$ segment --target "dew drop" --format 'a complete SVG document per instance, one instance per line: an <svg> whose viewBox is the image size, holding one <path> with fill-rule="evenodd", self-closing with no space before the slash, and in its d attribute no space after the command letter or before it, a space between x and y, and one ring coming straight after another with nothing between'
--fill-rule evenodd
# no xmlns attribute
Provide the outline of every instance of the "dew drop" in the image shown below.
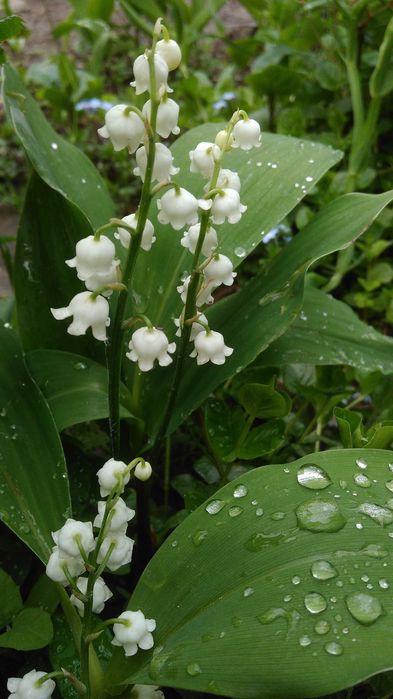
<svg viewBox="0 0 393 699"><path fill-rule="evenodd" d="M285 512L279 511L277 512L275 512L270 515L270 518L275 521L279 521L285 518L286 514Z"/></svg>
<svg viewBox="0 0 393 699"><path fill-rule="evenodd" d="M329 632L329 631L331 627L329 622L323 619L319 619L316 623L314 627L314 631L319 635L324 635Z"/></svg>
<svg viewBox="0 0 393 699"><path fill-rule="evenodd" d="M360 592L350 594L346 599L346 605L351 615L360 623L364 625L369 625L373 623L382 615L383 611L382 605L380 603L377 598L369 594Z"/></svg>
<svg viewBox="0 0 393 699"><path fill-rule="evenodd" d="M332 483L328 475L323 469L316 465L312 464L305 464L297 471L297 480L299 484L307 488L315 490L320 490L327 487Z"/></svg>
<svg viewBox="0 0 393 699"><path fill-rule="evenodd" d="M371 503L365 503L361 504L358 508L358 512L366 515L376 522L382 526L384 526L393 522L393 512L389 510L384 507Z"/></svg>
<svg viewBox="0 0 393 699"><path fill-rule="evenodd" d="M307 182L312 182L314 178L312 176L308 176L305 178Z"/></svg>
<svg viewBox="0 0 393 699"><path fill-rule="evenodd" d="M243 597L247 598L253 595L255 591L254 588L250 587L247 587L243 592Z"/></svg>
<svg viewBox="0 0 393 699"><path fill-rule="evenodd" d="M326 600L322 595L318 593L313 592L307 594L304 599L304 603L305 607L310 613L315 614L319 614L327 608L327 604Z"/></svg>
<svg viewBox="0 0 393 699"><path fill-rule="evenodd" d="M326 652L330 655L335 656L339 656L343 654L343 649L342 645L336 642L328 642L324 647Z"/></svg>
<svg viewBox="0 0 393 699"><path fill-rule="evenodd" d="M54 142L51 143L51 148L54 150L58 150L58 144Z"/></svg>
<svg viewBox="0 0 393 699"><path fill-rule="evenodd" d="M246 549L253 552L258 551L265 547L265 546L276 545L282 542L286 535L282 533L268 533L258 532L253 535L246 541L245 546Z"/></svg>
<svg viewBox="0 0 393 699"><path fill-rule="evenodd" d="M336 502L327 500L316 499L303 502L297 507L296 514L299 528L314 532L336 532L342 529L346 525L346 520L342 514Z"/></svg>
<svg viewBox="0 0 393 699"><path fill-rule="evenodd" d="M236 617L232 617L231 621L232 625L236 628L240 626L243 622L241 618L234 616Z"/></svg>
<svg viewBox="0 0 393 699"><path fill-rule="evenodd" d="M354 473L353 479L356 484L360 487L364 488L368 488L372 485L371 482L368 477L363 473L359 472L355 474Z"/></svg>
<svg viewBox="0 0 393 699"><path fill-rule="evenodd" d="M309 636L305 635L304 635L299 638L299 645L302 647L306 647L310 645L311 645L311 640Z"/></svg>
<svg viewBox="0 0 393 699"><path fill-rule="evenodd" d="M212 500L207 504L205 509L210 515L214 515L218 513L222 510L225 505L225 502L220 500Z"/></svg>
<svg viewBox="0 0 393 699"><path fill-rule="evenodd" d="M206 530L199 530L192 535L192 541L195 546L200 546L206 538L208 535L208 531Z"/></svg>
<svg viewBox="0 0 393 699"><path fill-rule="evenodd" d="M388 589L389 587L389 583L387 579L380 579L378 582L380 588L383 589Z"/></svg>
<svg viewBox="0 0 393 699"><path fill-rule="evenodd" d="M327 580L336 577L338 573L334 566L329 562L325 560L319 560L312 563L311 569L311 573L313 577L319 580Z"/></svg>
<svg viewBox="0 0 393 699"><path fill-rule="evenodd" d="M191 676L195 676L199 674L201 674L202 671L200 665L197 663L190 663L187 667L187 674Z"/></svg>
<svg viewBox="0 0 393 699"><path fill-rule="evenodd" d="M388 552L382 545L378 544L370 544L362 548L362 553L372 558L384 558L388 556Z"/></svg>
<svg viewBox="0 0 393 699"><path fill-rule="evenodd" d="M385 483L386 488L391 492L393 492L393 480L390 480Z"/></svg>
<svg viewBox="0 0 393 699"><path fill-rule="evenodd" d="M359 468L363 469L366 469L368 466L367 462L363 459L359 458L360 459L356 459L356 464Z"/></svg>
<svg viewBox="0 0 393 699"><path fill-rule="evenodd" d="M232 506L231 508L230 506L228 513L231 518L234 518L238 516L243 512L243 508L239 506Z"/></svg>
<svg viewBox="0 0 393 699"><path fill-rule="evenodd" d="M257 517L259 517L263 516L264 512L263 508L260 507L256 509L255 513Z"/></svg>
<svg viewBox="0 0 393 699"><path fill-rule="evenodd" d="M234 253L237 257L242 258L244 258L246 254L246 250L243 247L239 246L234 249Z"/></svg>
<svg viewBox="0 0 393 699"><path fill-rule="evenodd" d="M245 485L241 484L240 484L234 489L233 493L233 497L237 498L241 498L245 497L248 493L248 489Z"/></svg>
<svg viewBox="0 0 393 699"><path fill-rule="evenodd" d="M87 364L83 362L76 362L73 366L74 369L78 371L87 369Z"/></svg>
<svg viewBox="0 0 393 699"><path fill-rule="evenodd" d="M300 576L296 575L292 577L291 582L295 585L296 585L300 584L301 580Z"/></svg>
<svg viewBox="0 0 393 699"><path fill-rule="evenodd" d="M290 602L292 600L292 596L288 594L284 596L283 601L286 602Z"/></svg>

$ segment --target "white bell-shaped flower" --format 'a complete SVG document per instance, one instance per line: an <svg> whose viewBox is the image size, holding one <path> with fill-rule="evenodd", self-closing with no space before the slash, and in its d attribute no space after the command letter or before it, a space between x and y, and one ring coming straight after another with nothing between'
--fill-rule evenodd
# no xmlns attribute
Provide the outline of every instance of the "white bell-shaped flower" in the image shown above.
<svg viewBox="0 0 393 699"><path fill-rule="evenodd" d="M203 326L199 323L193 321L191 328L190 341L194 340L197 334L203 330ZM175 325L178 329L175 335L181 337L184 321L182 316L179 318L174 320ZM198 319L202 322L208 325L208 321L206 317L203 313L198 313Z"/></svg>
<svg viewBox="0 0 393 699"><path fill-rule="evenodd" d="M143 685L135 684L132 689L130 697L133 699L165 699L165 695L157 686L149 685Z"/></svg>
<svg viewBox="0 0 393 699"><path fill-rule="evenodd" d="M222 334L215 331L209 330L197 334L194 341L194 349L190 355L192 357L196 357L198 366L211 361L213 364L220 365L225 363L225 359L233 353L233 348L227 347L224 342L224 338Z"/></svg>
<svg viewBox="0 0 393 699"><path fill-rule="evenodd" d="M7 680L7 688L11 693L8 697L8 699L49 699L52 695L56 687L56 684L54 680L50 678L41 683L40 681L47 673L43 671L37 671L34 669L27 673L21 678L12 677Z"/></svg>
<svg viewBox="0 0 393 699"><path fill-rule="evenodd" d="M129 352L125 354L130 360L138 363L138 366L141 371L148 371L152 369L156 359L160 366L167 366L174 360L168 354L176 351L176 343L169 343L168 339L163 331L153 327L142 327L134 332L129 343Z"/></svg>
<svg viewBox="0 0 393 699"><path fill-rule="evenodd" d="M113 594L105 583L105 581L100 577L98 577L93 586L93 600L92 609L93 613L99 614L103 611L106 601L111 598ZM84 617L84 603L73 594L69 597L71 602L78 610L80 616ZM87 577L80 577L77 579L76 586L80 592L85 595L87 591L88 579Z"/></svg>
<svg viewBox="0 0 393 699"><path fill-rule="evenodd" d="M218 177L216 186L219 188L228 188L233 189L240 193L241 185L240 177L237 172L226 168L220 170Z"/></svg>
<svg viewBox="0 0 393 699"><path fill-rule="evenodd" d="M261 131L259 123L253 119L240 119L235 125L233 129L233 139L234 137L233 147L248 151L254 147L260 147L261 143Z"/></svg>
<svg viewBox="0 0 393 699"><path fill-rule="evenodd" d="M121 104L113 107L105 114L105 125L98 129L98 134L104 138L110 138L115 151L119 151L127 147L130 154L134 153L145 134L145 127L143 122L139 115L132 111L127 111L127 105Z"/></svg>
<svg viewBox="0 0 393 699"><path fill-rule="evenodd" d="M69 584L67 577L65 573L65 569L66 567L70 575L74 578L80 575L85 569L85 564L80 556L69 556L60 551L58 546L53 547L53 548L46 567L46 575L52 580L64 586Z"/></svg>
<svg viewBox="0 0 393 699"><path fill-rule="evenodd" d="M110 458L97 473L100 489L100 493L101 497L107 497L117 485L122 485L121 492L130 480L130 474L127 470L127 464L121 461Z"/></svg>
<svg viewBox="0 0 393 699"><path fill-rule="evenodd" d="M150 220L147 218L143 231L141 243L141 248L146 251L149 251L156 240L154 233L154 227ZM131 240L131 233L124 228L119 227L114 235L121 243L124 248L128 248ZM138 218L136 213L134 213L121 218L127 225L136 230Z"/></svg>
<svg viewBox="0 0 393 699"><path fill-rule="evenodd" d="M221 150L216 144L209 142L200 142L194 150L189 152L190 162L191 160L190 171L193 173L198 173L207 178L211 177L214 168L215 162L221 155Z"/></svg>
<svg viewBox="0 0 393 699"><path fill-rule="evenodd" d="M135 477L139 480L142 481L146 481L151 477L152 473L152 468L150 463L146 461L142 462L139 462L136 466L134 472Z"/></svg>
<svg viewBox="0 0 393 699"><path fill-rule="evenodd" d="M88 328L91 327L93 336L98 340L106 341L106 328L110 325L109 310L109 305L106 299L101 296L95 296L88 291L77 294L70 302L69 306L61 308L51 308L52 315L58 320L62 320L67 318L73 316L73 321L66 330L69 334L77 336L85 334Z"/></svg>
<svg viewBox="0 0 393 699"><path fill-rule="evenodd" d="M232 134L231 134L228 139L228 134L227 130L220 130L217 134L215 139L215 143L219 146L222 151L225 147L226 152L232 149L234 141Z"/></svg>
<svg viewBox="0 0 393 699"><path fill-rule="evenodd" d="M166 62L169 71L173 71L180 65L181 59L181 51L180 47L177 42L171 39L163 39L158 41L156 45L156 53Z"/></svg>
<svg viewBox="0 0 393 699"><path fill-rule="evenodd" d="M193 195L181 186L179 189L172 188L163 195L157 202L157 206L159 210L158 219L161 223L165 224L170 223L175 230L179 230L188 224L191 225L198 222L198 207L200 203Z"/></svg>
<svg viewBox="0 0 393 699"><path fill-rule="evenodd" d="M156 180L160 182L171 179L171 175L175 175L179 172L179 168L174 167L173 162L173 157L170 149L158 142L155 147L155 156L152 177L152 181ZM134 168L133 173L144 181L146 172L148 153L148 147L142 146L137 151L135 155L137 164L137 168Z"/></svg>
<svg viewBox="0 0 393 699"><path fill-rule="evenodd" d="M157 133L163 138L168 138L171 133L175 135L179 134L180 130L177 124L179 115L179 105L173 100L165 96L161 101L157 109L156 128ZM151 112L151 100L148 100L144 105L142 111L145 116L150 120Z"/></svg>
<svg viewBox="0 0 393 699"><path fill-rule="evenodd" d="M84 522L68 518L63 526L58 530L52 533L52 537L55 543L58 547L61 553L70 556L80 556L80 551L79 546L84 550L86 554L90 553L95 547L95 543L93 531L93 527L91 522Z"/></svg>
<svg viewBox="0 0 393 699"><path fill-rule="evenodd" d="M148 58L146 54L142 54L135 59L133 66L133 71L135 80L129 84L135 88L137 95L150 90L150 74ZM163 87L168 93L173 91L167 86L168 72L169 72L167 63L161 56L156 53L154 57L155 75L157 91L159 93Z"/></svg>
<svg viewBox="0 0 393 699"><path fill-rule="evenodd" d="M211 293L213 291L217 288L217 284L210 282L202 285L198 292L196 299L196 306L199 307L203 306L207 304L211 304L215 301ZM182 285L177 286L177 290L181 297L182 301L185 305L187 297L188 289L191 278L189 275L185 280Z"/></svg>
<svg viewBox="0 0 393 699"><path fill-rule="evenodd" d="M102 542L97 558L98 563L102 563L112 547L112 550L105 566L111 571L114 571L131 561L134 543L135 541L121 533L115 532L109 532Z"/></svg>
<svg viewBox="0 0 393 699"><path fill-rule="evenodd" d="M118 265L120 261L115 261L116 250L112 241L106 236L102 234L97 240L92 234L83 239L79 240L76 246L76 254L74 258L65 261L70 268L76 268L77 275L80 280L85 281L92 275L108 273L113 267Z"/></svg>
<svg viewBox="0 0 393 699"><path fill-rule="evenodd" d="M84 283L87 289L91 291L95 291L101 289L101 295L107 297L111 296L114 290L110 289L105 290L102 288L106 285L113 284L119 281L119 274L117 265L111 267L109 271L105 273L97 273L93 274L86 279Z"/></svg>
<svg viewBox="0 0 393 699"><path fill-rule="evenodd" d="M231 261L227 256L220 254L216 254L203 270L203 274L207 282L213 282L218 285L223 284L228 286L232 286L236 274L233 270L233 265Z"/></svg>
<svg viewBox="0 0 393 699"><path fill-rule="evenodd" d="M197 223L189 228L184 234L180 242L182 246L188 249L194 255L200 232L200 223ZM218 243L217 235L215 230L213 227L209 226L206 232L202 248L202 254L207 257L211 254L212 250L217 247Z"/></svg>
<svg viewBox="0 0 393 699"><path fill-rule="evenodd" d="M247 206L241 204L239 194L236 190L229 188L222 188L222 194L217 194L214 198L211 210L213 223L218 224L224 223L226 218L230 224L238 223L243 213L247 210Z"/></svg>
<svg viewBox="0 0 393 699"><path fill-rule="evenodd" d="M109 524L108 531L125 533L128 523L135 515L135 510L128 507L122 498L118 498L115 504L110 511L110 517L108 518ZM106 505L106 501L98 501L98 513L94 520L93 525L95 527L101 527Z"/></svg>
<svg viewBox="0 0 393 699"><path fill-rule="evenodd" d="M144 650L148 650L152 648L154 644L154 640L151 632L155 630L156 624L155 619L146 619L141 610L136 611L126 611L119 615L119 619L120 623L115 623L113 627L114 638L111 643L116 646L123 646L126 656L131 656L137 654L138 647Z"/></svg>

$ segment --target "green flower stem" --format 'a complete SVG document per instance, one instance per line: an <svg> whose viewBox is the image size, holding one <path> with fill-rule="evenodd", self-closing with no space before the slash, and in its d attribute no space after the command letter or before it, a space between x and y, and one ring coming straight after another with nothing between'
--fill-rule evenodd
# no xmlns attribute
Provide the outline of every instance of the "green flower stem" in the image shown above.
<svg viewBox="0 0 393 699"><path fill-rule="evenodd" d="M196 301L199 284L202 274L199 268L199 260L205 238L209 226L211 211L202 211L200 222L200 231L193 259L191 277L188 289L184 313L184 322L178 350L176 355L174 376L162 422L155 441L157 446L165 436L170 423L173 408L175 404L181 380L182 372L190 338L192 325L187 324L187 320L194 317L197 312ZM226 139L219 158L215 162L214 168L209 187L209 192L207 196L216 189L219 174L224 154L230 141L234 125L239 121L239 112L237 111L232 117L226 130L227 134Z"/></svg>
<svg viewBox="0 0 393 699"><path fill-rule="evenodd" d="M151 201L151 187L155 155L155 140L156 122L158 106L156 82L154 63L154 49L158 37L154 34L151 52L149 56L150 82L151 116L150 120L151 128L148 135L148 153L145 177L142 190L136 229L131 239L122 281L129 288L130 282L137 260L141 245L142 235L146 222ZM110 427L113 456L118 459L120 455L120 417L119 408L121 365L124 333L123 324L127 300L127 296L123 293L118 300L110 338L109 358L108 363L109 385L108 390L110 422Z"/></svg>

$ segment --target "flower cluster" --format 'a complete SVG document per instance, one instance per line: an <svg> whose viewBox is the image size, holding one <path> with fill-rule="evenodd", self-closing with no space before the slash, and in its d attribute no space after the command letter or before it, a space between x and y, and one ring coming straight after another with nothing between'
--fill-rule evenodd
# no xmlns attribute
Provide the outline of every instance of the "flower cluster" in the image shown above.
<svg viewBox="0 0 393 699"><path fill-rule="evenodd" d="M82 617L90 597L90 608L93 613L101 613L112 594L100 574L106 569L112 572L131 561L134 541L126 535L129 521L135 516L135 511L128 507L121 495L130 480L132 469L136 478L146 480L152 473L151 465L139 457L129 464L110 458L97 473L101 497L106 499L98 502L98 511L93 522L84 522L68 518L63 526L51 534L55 544L47 564L46 573L51 579L64 586L70 586L72 591L70 599ZM127 641L125 648L127 654L135 654L137 647L144 648L152 647L153 641L151 634L155 627L153 620L146 620L146 630L142 633L142 614L139 610L137 614L138 624ZM115 645L121 645L115 632ZM129 643L133 643L133 653L130 652ZM94 535L94 529L98 530L97 536ZM126 623L121 621L120 626Z"/></svg>

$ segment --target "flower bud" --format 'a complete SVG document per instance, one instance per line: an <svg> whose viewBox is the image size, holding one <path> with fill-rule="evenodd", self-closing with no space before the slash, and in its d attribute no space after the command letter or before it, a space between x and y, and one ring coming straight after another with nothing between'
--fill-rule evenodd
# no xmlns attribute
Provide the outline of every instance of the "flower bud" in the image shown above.
<svg viewBox="0 0 393 699"><path fill-rule="evenodd" d="M173 71L180 65L181 59L181 50L179 46L176 41L169 39L163 39L158 41L156 45L156 53L166 62L169 71Z"/></svg>
<svg viewBox="0 0 393 699"><path fill-rule="evenodd" d="M154 227L150 220L146 219L141 242L141 248L146 251L149 251L156 240L154 233ZM124 248L128 248L131 240L131 234L127 229L119 227L114 235L121 243ZM134 213L121 218L127 225L136 230L137 224L137 214Z"/></svg>
<svg viewBox="0 0 393 699"><path fill-rule="evenodd" d="M150 463L146 461L144 462L139 462L136 466L134 472L136 478L141 481L146 481L151 477L152 473L152 468Z"/></svg>
<svg viewBox="0 0 393 699"><path fill-rule="evenodd" d="M105 114L105 125L98 129L98 134L104 138L110 138L115 151L119 151L125 148L131 153L135 152L145 133L145 126L139 115L132 111L127 112L127 105L121 104L113 107Z"/></svg>
<svg viewBox="0 0 393 699"><path fill-rule="evenodd" d="M212 217L213 223L218 224L224 223L227 217L229 223L233 224L239 221L243 213L247 210L247 206L241 204L239 194L236 190L229 188L222 188L222 194L217 194L214 198L211 211L212 211Z"/></svg>
<svg viewBox="0 0 393 699"><path fill-rule="evenodd" d="M194 224L198 222L198 210L199 202L192 194L185 189L180 187L178 190L173 188L166 192L157 202L157 206L159 210L158 219L161 223L165 224L170 223L175 230L179 230L188 224Z"/></svg>
<svg viewBox="0 0 393 699"><path fill-rule="evenodd" d="M207 282L213 282L218 285L223 284L228 286L232 285L236 275L233 271L233 265L230 259L226 256L221 254L217 254L213 258L206 266L203 270L203 274Z"/></svg>
<svg viewBox="0 0 393 699"><path fill-rule="evenodd" d="M173 100L169 98L164 98L160 103L157 110L156 127L157 133L163 138L168 138L171 133L177 135L180 131L180 130L177 124L179 115L179 105ZM143 113L150 121L151 109L151 102L149 99L142 108Z"/></svg>
<svg viewBox="0 0 393 699"><path fill-rule="evenodd" d="M191 163L190 170L193 173L198 173L207 178L211 177L214 168L215 162L221 155L221 151L219 147L213 143L209 142L200 142L193 151L189 151L189 155Z"/></svg>
<svg viewBox="0 0 393 699"><path fill-rule="evenodd" d="M197 223L189 228L184 234L180 242L182 246L188 249L194 255L200 232L200 223ZM202 247L202 254L207 257L211 254L212 250L218 245L217 235L215 229L209 226L206 232Z"/></svg>
<svg viewBox="0 0 393 699"><path fill-rule="evenodd" d="M121 533L115 532L109 532L102 542L97 558L98 563L102 563L106 557L111 547L114 547L107 561L106 566L110 571L114 571L131 561L133 549L134 541L130 538Z"/></svg>
<svg viewBox="0 0 393 699"><path fill-rule="evenodd" d="M234 140L233 147L248 151L254 147L260 147L261 143L261 131L259 123L256 120L247 118L239 120L235 125L233 129L233 136Z"/></svg>
<svg viewBox="0 0 393 699"><path fill-rule="evenodd" d="M85 334L88 328L91 327L93 336L98 340L106 341L106 327L110 325L109 310L109 305L106 299L101 296L94 297L94 295L87 290L78 294L70 301L69 306L56 309L51 307L52 314L57 320L61 320L73 316L73 321L66 330L69 334L77 336Z"/></svg>
<svg viewBox="0 0 393 699"><path fill-rule="evenodd" d="M233 146L234 140L232 134L230 136L228 140L228 133L226 130L222 130L217 133L215 140L215 144L222 150L225 148L226 151L230 151Z"/></svg>
<svg viewBox="0 0 393 699"><path fill-rule="evenodd" d="M173 166L173 157L170 149L161 143L157 143L155 147L155 156L152 177L152 181L156 180L160 182L171 179L171 175L176 175L180 169ZM134 174L141 177L142 181L144 181L146 172L148 153L148 147L142 145L136 152L136 158L137 166L133 171Z"/></svg>
<svg viewBox="0 0 393 699"><path fill-rule="evenodd" d="M135 612L128 610L119 615L119 619L120 623L115 623L113 627L114 638L111 643L116 646L123 646L126 656L132 656L137 653L138 647L144 650L148 650L152 648L154 644L152 633L156 627L156 623L154 619L146 619L141 610Z"/></svg>
<svg viewBox="0 0 393 699"><path fill-rule="evenodd" d="M213 364L220 365L225 363L225 359L233 353L233 348L227 347L224 343L224 339L222 334L211 330L207 331L203 331L196 336L194 342L194 349L190 355L192 357L196 357L198 366L211 361Z"/></svg>
<svg viewBox="0 0 393 699"><path fill-rule="evenodd" d="M156 358L160 366L168 366L173 360L168 354L175 352L177 344L169 342L164 332L155 328L143 327L134 332L129 343L129 352L125 355L132 361L137 361L140 371L148 371L152 369Z"/></svg>

